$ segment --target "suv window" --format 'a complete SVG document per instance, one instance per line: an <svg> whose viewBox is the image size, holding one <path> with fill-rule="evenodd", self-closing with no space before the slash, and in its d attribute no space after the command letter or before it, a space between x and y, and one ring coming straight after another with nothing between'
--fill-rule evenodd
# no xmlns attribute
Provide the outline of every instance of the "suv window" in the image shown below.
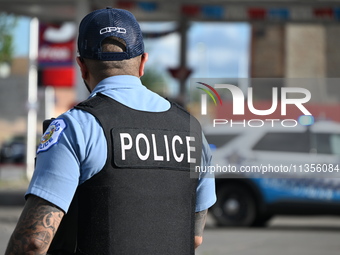
<svg viewBox="0 0 340 255"><path fill-rule="evenodd" d="M205 135L206 138L209 144L215 148L219 148L225 145L239 135L235 134L211 134L209 135Z"/></svg>
<svg viewBox="0 0 340 255"><path fill-rule="evenodd" d="M314 139L315 144L314 146L316 149L317 153L324 154L331 154L340 155L340 135L336 134L317 133L316 135L315 133L315 141Z"/></svg>
<svg viewBox="0 0 340 255"><path fill-rule="evenodd" d="M309 135L307 132L303 133L297 133L291 132L287 133L281 132L273 132L265 134L253 147L253 150L266 151L272 151L293 152L308 153L310 150L309 139Z"/></svg>

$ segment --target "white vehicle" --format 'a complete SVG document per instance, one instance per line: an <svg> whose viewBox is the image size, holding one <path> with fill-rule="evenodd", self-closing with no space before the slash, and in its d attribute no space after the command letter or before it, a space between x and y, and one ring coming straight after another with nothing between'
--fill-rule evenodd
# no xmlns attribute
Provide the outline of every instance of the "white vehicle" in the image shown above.
<svg viewBox="0 0 340 255"><path fill-rule="evenodd" d="M215 171L216 181L216 189L218 201L210 210L217 221L220 225L239 226L263 226L273 215L284 214L340 214L340 124L328 121L321 121L309 126L284 127L268 125L260 127L243 127L220 125L204 130L207 139L213 151L213 161L211 171Z"/></svg>

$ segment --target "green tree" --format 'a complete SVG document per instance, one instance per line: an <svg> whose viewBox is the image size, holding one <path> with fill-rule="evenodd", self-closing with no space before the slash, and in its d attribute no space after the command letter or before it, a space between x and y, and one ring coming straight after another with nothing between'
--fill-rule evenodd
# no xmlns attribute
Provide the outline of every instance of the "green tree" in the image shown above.
<svg viewBox="0 0 340 255"><path fill-rule="evenodd" d="M160 71L155 68L146 68L144 75L141 78L142 83L149 89L154 92L166 97L168 93L168 90L166 78L164 74Z"/></svg>
<svg viewBox="0 0 340 255"><path fill-rule="evenodd" d="M14 29L17 24L17 18L12 15L11 15L4 13L0 13L0 63L7 62L7 63L11 63L13 58L14 51L13 40L13 35L12 33Z"/></svg>

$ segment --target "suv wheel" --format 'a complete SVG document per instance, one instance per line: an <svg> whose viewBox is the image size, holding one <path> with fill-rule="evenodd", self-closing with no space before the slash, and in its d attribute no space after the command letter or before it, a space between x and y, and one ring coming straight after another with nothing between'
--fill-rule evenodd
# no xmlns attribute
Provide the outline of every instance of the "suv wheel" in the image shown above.
<svg viewBox="0 0 340 255"><path fill-rule="evenodd" d="M256 210L254 198L248 190L244 185L226 184L226 186L221 188L217 190L217 201L213 207L211 208L211 212L217 221L218 225L225 226L251 226L255 220L256 216Z"/></svg>

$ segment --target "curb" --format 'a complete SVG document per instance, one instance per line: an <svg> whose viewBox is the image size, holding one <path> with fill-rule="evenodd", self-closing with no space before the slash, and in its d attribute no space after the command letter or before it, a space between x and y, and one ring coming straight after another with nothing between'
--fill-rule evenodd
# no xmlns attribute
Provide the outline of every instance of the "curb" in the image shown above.
<svg viewBox="0 0 340 255"><path fill-rule="evenodd" d="M24 195L26 191L27 190L0 190L0 206L22 206L25 204L25 200Z"/></svg>

